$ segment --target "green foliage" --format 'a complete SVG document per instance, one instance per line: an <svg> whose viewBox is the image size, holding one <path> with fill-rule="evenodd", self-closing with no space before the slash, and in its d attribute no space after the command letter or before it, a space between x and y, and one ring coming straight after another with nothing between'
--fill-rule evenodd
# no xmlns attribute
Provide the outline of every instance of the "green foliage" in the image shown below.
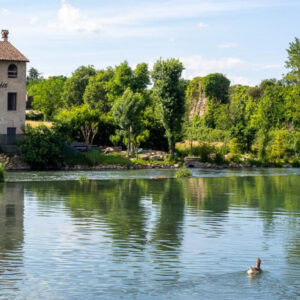
<svg viewBox="0 0 300 300"><path fill-rule="evenodd" d="M65 83L63 92L62 96L66 107L69 107L75 105L81 105L83 102L83 96L86 88L89 82L89 78L92 76L95 76L96 72L95 68L92 66L82 66L75 70L75 71L70 78L67 79Z"/></svg>
<svg viewBox="0 0 300 300"><path fill-rule="evenodd" d="M61 133L54 129L50 129L45 126L39 126L35 128L28 126L25 129L26 136L23 139L19 141L19 147L20 151L23 156L25 161L28 162L33 168L40 169L59 166L58 165L62 162L62 158L64 138Z"/></svg>
<svg viewBox="0 0 300 300"><path fill-rule="evenodd" d="M96 75L89 78L89 82L85 89L83 96L84 102L92 109L97 109L104 113L108 113L112 106L112 104L108 97L109 87L110 80L112 79L114 72L110 67L106 70L99 71Z"/></svg>
<svg viewBox="0 0 300 300"><path fill-rule="evenodd" d="M32 67L32 68L29 69L27 78L27 82L26 83L28 89L31 85L36 84L43 80L43 77L42 77L40 72L36 69Z"/></svg>
<svg viewBox="0 0 300 300"><path fill-rule="evenodd" d="M116 122L120 127L119 135L123 136L127 142L127 147L128 153L134 154L141 141L145 138L147 138L147 132L143 131L142 116L142 112L144 111L146 103L144 98L142 94L132 92L129 88L124 92L123 96L117 99L113 107L113 114L115 118Z"/></svg>
<svg viewBox="0 0 300 300"><path fill-rule="evenodd" d="M65 78L61 76L59 77L51 77L47 79L42 80L37 83L31 85L28 89L28 94L33 97L32 107L36 110L42 112L46 120L52 120L54 115L64 106L63 101L61 97L64 85Z"/></svg>
<svg viewBox="0 0 300 300"><path fill-rule="evenodd" d="M192 175L190 171L185 167L183 167L181 168L176 170L175 177L175 178L179 179L180 178L184 178L191 177Z"/></svg>
<svg viewBox="0 0 300 300"><path fill-rule="evenodd" d="M287 48L288 56L287 60L285 63L286 68L290 69L291 70L287 75L287 79L292 82L295 83L300 83L300 42L299 38L295 38L295 41L290 43L288 50Z"/></svg>
<svg viewBox="0 0 300 300"><path fill-rule="evenodd" d="M184 143L177 143L176 146L176 150L183 156L189 156L198 157L200 162L207 162L219 164L223 164L225 162L224 155L229 152L228 151L228 147L226 145L218 144L220 145L209 143L199 143L195 142L191 143L186 142Z"/></svg>
<svg viewBox="0 0 300 300"><path fill-rule="evenodd" d="M113 165L128 166L130 163L127 158L120 154L115 153L109 154L105 154L95 150L89 150L91 151L83 152L66 152L65 150L64 156L64 160L66 164L70 166L79 165L97 166L100 165Z"/></svg>
<svg viewBox="0 0 300 300"><path fill-rule="evenodd" d="M202 83L204 93L209 99L213 99L218 100L222 103L227 103L229 99L228 95L229 91L230 82L223 74L217 73L213 73L215 74L210 74L205 77L203 77L201 81Z"/></svg>
<svg viewBox="0 0 300 300"><path fill-rule="evenodd" d="M4 182L5 180L5 164L1 163L0 164L0 183Z"/></svg>
<svg viewBox="0 0 300 300"><path fill-rule="evenodd" d="M184 89L183 91L180 77L184 68L181 62L175 59L171 59L164 61L161 59L155 63L152 74L152 78L154 83L153 90L158 102L158 107L160 115L160 119L165 129L168 141L170 154L172 158L174 154L176 140L180 137L182 126L185 104Z"/></svg>

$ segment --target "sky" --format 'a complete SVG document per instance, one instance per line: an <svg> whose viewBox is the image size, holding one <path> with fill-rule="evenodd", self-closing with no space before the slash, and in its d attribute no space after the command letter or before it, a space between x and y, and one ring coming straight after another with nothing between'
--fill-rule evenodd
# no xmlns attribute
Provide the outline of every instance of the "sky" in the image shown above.
<svg viewBox="0 0 300 300"><path fill-rule="evenodd" d="M225 74L233 84L255 85L265 78L281 78L287 71L284 66L287 55L286 50L295 37L300 37L300 0L151 0L0 0L0 29L10 30L9 41L31 60L28 67L36 67L44 76L61 75L69 76L80 65L93 65L98 69L118 65L126 59L132 67L141 62L147 62L151 68L157 59L178 58L183 62L185 69L182 77L189 79L217 72Z"/></svg>

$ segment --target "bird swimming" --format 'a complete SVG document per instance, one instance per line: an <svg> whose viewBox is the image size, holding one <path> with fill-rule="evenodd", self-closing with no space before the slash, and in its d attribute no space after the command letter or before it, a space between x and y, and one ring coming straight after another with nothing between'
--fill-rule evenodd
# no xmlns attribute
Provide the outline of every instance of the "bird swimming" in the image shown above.
<svg viewBox="0 0 300 300"><path fill-rule="evenodd" d="M248 275L254 276L258 275L262 273L262 269L260 267L261 263L261 259L259 258L257 258L256 262L256 266L254 267L255 266L250 266L247 272Z"/></svg>

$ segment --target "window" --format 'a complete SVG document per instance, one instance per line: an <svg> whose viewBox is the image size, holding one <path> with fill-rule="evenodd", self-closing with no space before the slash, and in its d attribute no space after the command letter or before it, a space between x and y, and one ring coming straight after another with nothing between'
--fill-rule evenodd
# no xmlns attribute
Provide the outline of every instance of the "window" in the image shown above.
<svg viewBox="0 0 300 300"><path fill-rule="evenodd" d="M17 66L14 64L10 64L8 67L8 78L17 78L17 72L18 74Z"/></svg>
<svg viewBox="0 0 300 300"><path fill-rule="evenodd" d="M8 111L15 111L17 107L17 93L8 93L8 102L7 107Z"/></svg>

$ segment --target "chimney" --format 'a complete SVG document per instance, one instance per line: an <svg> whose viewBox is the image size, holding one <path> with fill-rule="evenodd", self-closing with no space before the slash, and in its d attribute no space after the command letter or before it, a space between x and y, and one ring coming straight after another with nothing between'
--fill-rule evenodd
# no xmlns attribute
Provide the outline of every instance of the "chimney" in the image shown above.
<svg viewBox="0 0 300 300"><path fill-rule="evenodd" d="M2 30L1 34L2 32L2 38L4 42L7 42L8 40L9 31L7 30Z"/></svg>

